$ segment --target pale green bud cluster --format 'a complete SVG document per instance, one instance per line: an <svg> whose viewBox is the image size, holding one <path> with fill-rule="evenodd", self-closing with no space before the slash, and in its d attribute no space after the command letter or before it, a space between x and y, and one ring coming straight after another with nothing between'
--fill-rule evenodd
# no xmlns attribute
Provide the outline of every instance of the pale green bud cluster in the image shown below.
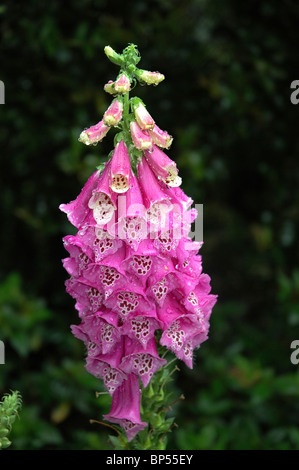
<svg viewBox="0 0 299 470"><path fill-rule="evenodd" d="M0 450L8 447L12 444L8 437L11 431L12 426L21 407L22 403L22 399L20 393L17 391L15 391L10 394L5 395L2 399L0 403Z"/></svg>

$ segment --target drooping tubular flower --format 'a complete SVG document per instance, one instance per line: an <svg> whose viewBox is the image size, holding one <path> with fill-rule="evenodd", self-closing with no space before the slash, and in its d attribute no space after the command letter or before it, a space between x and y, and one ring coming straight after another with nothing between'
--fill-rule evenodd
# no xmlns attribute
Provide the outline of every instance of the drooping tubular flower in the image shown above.
<svg viewBox="0 0 299 470"><path fill-rule="evenodd" d="M175 162L170 159L160 148L155 145L149 150L143 152L148 162L158 179L160 179L170 187L177 187L181 185L181 179L178 175L178 171Z"/></svg>
<svg viewBox="0 0 299 470"><path fill-rule="evenodd" d="M69 276L66 282L66 290L74 299L80 323L71 326L74 336L84 342L86 349L86 370L101 380L112 398L111 410L103 418L123 428L129 441L149 425L142 419L140 407L141 392L150 386L154 376L168 361L159 355L158 346L163 346L189 367L193 368L193 353L208 337L210 315L217 298L211 291L209 275L202 273L202 260L198 252L203 240L193 241L188 235L197 215L192 199L186 195L180 187L182 182L175 162L165 153L172 143L172 136L160 129L140 99L128 97L134 81L156 85L164 79L164 75L136 68L140 58L135 45L130 45L120 55L107 45L105 52L110 61L122 67L116 81L109 81L104 88L114 99L98 124L81 132L79 140L87 145L101 141L113 126L117 132L114 148L102 170L98 169L90 177L76 199L60 206L77 230L77 234L64 237L64 245L69 255L62 262Z"/></svg>
<svg viewBox="0 0 299 470"><path fill-rule="evenodd" d="M96 144L102 140L107 134L111 126L116 126L122 118L123 106L122 100L120 98L113 100L113 101L104 114L103 118L98 123L83 131L81 133L78 140L86 145Z"/></svg>
<svg viewBox="0 0 299 470"><path fill-rule="evenodd" d="M116 126L120 121L122 117L123 107L123 103L121 99L120 98L116 98L111 104L104 114L103 120L105 125L110 126Z"/></svg>
<svg viewBox="0 0 299 470"><path fill-rule="evenodd" d="M152 148L153 144L152 138L151 137L148 131L146 130L141 129L139 125L136 121L132 121L130 124L130 130L133 143L136 149L140 150L144 150Z"/></svg>
<svg viewBox="0 0 299 470"><path fill-rule="evenodd" d="M99 142L105 137L109 130L109 126L105 124L103 118L102 120L98 122L98 123L83 131L81 133L78 140L86 145L88 145L95 144Z"/></svg>
<svg viewBox="0 0 299 470"><path fill-rule="evenodd" d="M129 154L127 147L122 139L115 147L111 160L110 177L110 186L112 190L116 193L125 193L129 189L131 185L131 181L132 173Z"/></svg>
<svg viewBox="0 0 299 470"><path fill-rule="evenodd" d="M163 131L155 124L153 128L149 130L149 133L152 139L153 143L162 148L168 149L171 145L173 140L172 136L169 135L167 131Z"/></svg>

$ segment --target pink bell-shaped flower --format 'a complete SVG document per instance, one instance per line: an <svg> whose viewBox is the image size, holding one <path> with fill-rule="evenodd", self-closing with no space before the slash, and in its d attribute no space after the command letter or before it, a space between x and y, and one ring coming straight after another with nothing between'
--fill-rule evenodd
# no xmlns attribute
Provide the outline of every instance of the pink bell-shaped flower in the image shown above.
<svg viewBox="0 0 299 470"><path fill-rule="evenodd" d="M87 218L91 211L88 205L88 203L101 177L101 172L98 170L91 175L79 194L75 200L69 203L60 205L59 209L67 214L69 221L78 229L83 226Z"/></svg>
<svg viewBox="0 0 299 470"><path fill-rule="evenodd" d="M147 209L147 217L153 229L158 228L160 231L167 223L167 215L171 209L172 206L169 198L162 189L157 179L148 164L144 156L138 165L138 171L139 181L146 209Z"/></svg>
<svg viewBox="0 0 299 470"><path fill-rule="evenodd" d="M105 137L108 132L110 128L109 126L105 124L103 118L102 120L98 122L98 123L83 131L81 133L78 140L86 145L88 145L95 144L99 142Z"/></svg>
<svg viewBox="0 0 299 470"><path fill-rule="evenodd" d="M149 129L149 133L152 139L153 143L162 148L164 148L168 149L171 145L173 140L172 136L169 135L167 131L165 131L161 130L155 123L155 126L151 129Z"/></svg>
<svg viewBox="0 0 299 470"><path fill-rule="evenodd" d="M157 352L155 337L147 342L146 349L139 342L128 337L125 337L125 343L124 355L119 368L126 373L129 374L133 373L139 376L142 382L144 387L146 387L150 381L154 373L168 362L164 359L160 358Z"/></svg>
<svg viewBox="0 0 299 470"><path fill-rule="evenodd" d="M132 373L122 383L116 390L113 395L110 413L103 416L105 420L118 424L125 430L129 442L143 429L147 426L147 423L141 421L140 414L140 396L139 381L138 376Z"/></svg>
<svg viewBox="0 0 299 470"><path fill-rule="evenodd" d="M156 176L170 187L178 187L182 183L181 179L178 175L178 171L175 162L170 159L160 148L154 145L152 150L145 150L144 154L149 164Z"/></svg>
<svg viewBox="0 0 299 470"><path fill-rule="evenodd" d="M97 185L94 189L91 197L88 202L88 207L93 210L93 215L94 219L99 226L104 225L108 223L112 218L116 209L116 196L111 189L110 186L111 160L109 160L106 164Z"/></svg>
<svg viewBox="0 0 299 470"><path fill-rule="evenodd" d="M110 186L112 190L116 193L122 193L126 192L129 188L131 184L131 177L132 173L130 159L129 155L128 150L123 140L121 140L115 147L111 160L110 179Z"/></svg>
<svg viewBox="0 0 299 470"><path fill-rule="evenodd" d="M144 150L152 148L153 143L150 135L148 131L146 130L142 130L136 121L132 121L130 124L130 130L133 142L135 147L139 150Z"/></svg>
<svg viewBox="0 0 299 470"><path fill-rule="evenodd" d="M104 114L103 119L104 124L107 126L116 126L120 121L122 117L123 109L123 103L120 98L116 98L109 107Z"/></svg>

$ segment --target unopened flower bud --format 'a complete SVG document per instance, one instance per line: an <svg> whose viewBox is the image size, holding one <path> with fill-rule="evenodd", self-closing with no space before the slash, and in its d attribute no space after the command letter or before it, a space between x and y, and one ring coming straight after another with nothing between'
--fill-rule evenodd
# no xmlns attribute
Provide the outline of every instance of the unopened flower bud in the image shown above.
<svg viewBox="0 0 299 470"><path fill-rule="evenodd" d="M105 125L110 126L116 126L119 122L121 120L123 111L123 102L119 99L115 99L109 107L104 114L103 120Z"/></svg>
<svg viewBox="0 0 299 470"><path fill-rule="evenodd" d="M132 103L132 107L135 115L136 120L141 129L146 130L153 129L155 124L154 120L148 112L145 106L139 98L133 98L131 102Z"/></svg>
<svg viewBox="0 0 299 470"><path fill-rule="evenodd" d="M121 54L116 53L112 47L108 46L107 45L104 49L104 51L109 60L113 63L120 66L123 65L123 58Z"/></svg>
<svg viewBox="0 0 299 470"><path fill-rule="evenodd" d="M117 93L125 93L129 91L130 91L130 81L127 75L123 73L122 73L114 83L114 88Z"/></svg>
<svg viewBox="0 0 299 470"><path fill-rule="evenodd" d="M151 148L153 144L151 136L150 136L148 131L144 130L141 129L136 121L132 121L130 124L130 130L132 138L134 145L138 150L142 150L149 149Z"/></svg>
<svg viewBox="0 0 299 470"><path fill-rule="evenodd" d="M104 85L104 91L105 91L110 94L115 95L116 93L114 87L114 82L111 80L109 80L107 84Z"/></svg>
<svg viewBox="0 0 299 470"><path fill-rule="evenodd" d="M135 71L137 78L144 82L148 85L157 85L166 78L165 77L164 75L158 72L152 72L145 70L139 69Z"/></svg>
<svg viewBox="0 0 299 470"><path fill-rule="evenodd" d="M81 133L78 140L86 145L88 145L95 144L103 139L106 135L109 130L109 127L105 125L103 120L100 121L100 122L93 126L87 129L82 132Z"/></svg>

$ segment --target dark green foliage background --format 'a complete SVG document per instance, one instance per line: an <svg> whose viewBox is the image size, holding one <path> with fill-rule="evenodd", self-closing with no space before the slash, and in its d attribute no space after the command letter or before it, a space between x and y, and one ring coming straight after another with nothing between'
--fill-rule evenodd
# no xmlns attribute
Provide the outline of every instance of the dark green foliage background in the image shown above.
<svg viewBox="0 0 299 470"><path fill-rule="evenodd" d="M197 351L194 369L190 372L182 363L173 383L175 396L184 393L186 399L173 409L179 427L170 434L168 449L299 449L299 367L290 362L291 342L299 338L298 193L298 142L299 107L290 102L290 83L299 78L298 59L299 4L293 1L188 0L184 2L173 0L121 2L117 0L32 1L10 1L0 4L1 64L0 78L5 84L6 103L0 107L1 189L0 338L6 346L6 365L0 365L0 395L17 388L23 396L23 408L11 434L12 449L108 449L109 428L89 423L89 418L100 419L110 406L110 398L105 395L96 398L95 392L103 390L101 384L84 370L84 347L71 335L70 325L78 322L73 300L64 291L66 275L60 262L65 255L61 238L73 230L57 206L75 198L88 176L113 148L111 135L98 147L87 148L77 140L82 129L98 122L112 99L102 89L108 79L115 79L118 68L105 59L104 45L110 45L120 52L129 43L137 43L142 57L139 67L164 73L167 79L157 87L141 87L135 91L144 101L160 127L174 136L174 143L168 153L177 163L183 178L183 188L196 202L204 205L204 245L202 249L204 271L211 276L213 293L220 295L211 319L210 339Z"/></svg>

